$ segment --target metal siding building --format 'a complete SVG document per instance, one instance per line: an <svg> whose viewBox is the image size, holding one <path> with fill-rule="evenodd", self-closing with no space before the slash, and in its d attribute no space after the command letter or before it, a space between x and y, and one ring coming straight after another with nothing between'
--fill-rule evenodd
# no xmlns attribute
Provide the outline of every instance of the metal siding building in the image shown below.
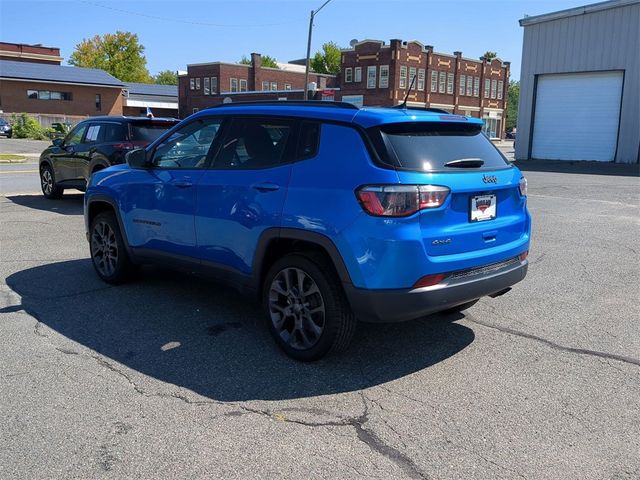
<svg viewBox="0 0 640 480"><path fill-rule="evenodd" d="M516 159L538 158L576 160L612 160L622 163L638 163L640 154L640 0L614 0L563 11L521 19L520 24L524 29L516 153ZM610 158L605 155L597 158L579 157L580 144L596 146L592 130L608 135L611 141ZM552 125L554 111L563 119ZM597 90L597 84L608 86ZM606 128L598 129L598 121Z"/></svg>

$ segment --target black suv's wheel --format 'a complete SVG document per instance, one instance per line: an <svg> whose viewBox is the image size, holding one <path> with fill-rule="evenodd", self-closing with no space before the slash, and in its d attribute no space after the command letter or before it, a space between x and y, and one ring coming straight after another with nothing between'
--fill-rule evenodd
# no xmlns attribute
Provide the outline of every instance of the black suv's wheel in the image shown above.
<svg viewBox="0 0 640 480"><path fill-rule="evenodd" d="M276 261L266 276L263 288L263 302L269 330L280 347L290 356L298 360L309 361L320 359L328 353L340 351L347 347L355 331L356 320L347 303L338 278L329 262L322 255L301 253L288 255Z"/></svg>
<svg viewBox="0 0 640 480"><path fill-rule="evenodd" d="M128 256L116 217L113 212L103 212L95 216L90 227L90 251L93 264L97 273L103 281L112 284L118 284L122 283L128 279L135 268Z"/></svg>
<svg viewBox="0 0 640 480"><path fill-rule="evenodd" d="M49 165L45 164L41 166L40 171L41 188L44 196L48 199L58 199L62 197L63 193L63 189L58 186L55 181L55 177L52 169Z"/></svg>

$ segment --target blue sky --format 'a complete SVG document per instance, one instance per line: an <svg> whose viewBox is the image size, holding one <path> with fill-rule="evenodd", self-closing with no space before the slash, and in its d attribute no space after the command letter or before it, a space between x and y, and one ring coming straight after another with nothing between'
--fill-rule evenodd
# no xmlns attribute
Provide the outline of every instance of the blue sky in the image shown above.
<svg viewBox="0 0 640 480"><path fill-rule="evenodd" d="M322 4L324 0L287 0L283 1L215 0L198 1L182 0L62 0L0 0L0 40L21 43L40 43L61 48L61 55L67 59L81 39L119 30L136 32L146 49L147 67L153 75L163 69L184 70L187 64L214 61L236 61L252 52L268 54L282 61L305 57L309 12ZM434 46L436 51L450 53L460 49L466 57L477 58L487 50L497 51L501 59L512 61L512 78L519 78L522 43L522 30L517 21L526 14L533 15L584 5L584 0L332 0L316 17L312 45L312 55L325 41L334 41L346 47L351 39L375 38L387 41L392 38L415 39Z"/></svg>

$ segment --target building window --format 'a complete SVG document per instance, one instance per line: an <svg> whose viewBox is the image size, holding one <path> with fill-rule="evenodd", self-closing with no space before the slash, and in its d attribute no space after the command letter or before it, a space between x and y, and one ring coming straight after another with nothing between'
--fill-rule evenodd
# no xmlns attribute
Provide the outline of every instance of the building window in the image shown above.
<svg viewBox="0 0 640 480"><path fill-rule="evenodd" d="M424 90L425 84L425 69L418 69L417 90L422 91Z"/></svg>
<svg viewBox="0 0 640 480"><path fill-rule="evenodd" d="M466 91L465 89L466 77L465 75L461 75L460 77L459 86L459 95L464 96Z"/></svg>
<svg viewBox="0 0 640 480"><path fill-rule="evenodd" d="M438 81L438 72L436 71L432 71L431 74L431 92L435 92L437 91Z"/></svg>
<svg viewBox="0 0 640 480"><path fill-rule="evenodd" d="M287 83L285 83L284 86L284 90L291 90L292 88L291 84Z"/></svg>
<svg viewBox="0 0 640 480"><path fill-rule="evenodd" d="M453 94L454 88L454 77L453 73L448 73L447 76L447 94Z"/></svg>
<svg viewBox="0 0 640 480"><path fill-rule="evenodd" d="M400 69L399 88L403 89L407 87L407 67L405 66L401 66Z"/></svg>
<svg viewBox="0 0 640 480"><path fill-rule="evenodd" d="M218 90L218 78L216 77L211 77L211 93L212 95L217 94Z"/></svg>
<svg viewBox="0 0 640 480"><path fill-rule="evenodd" d="M277 83L278 82L271 82L270 87L271 87L271 91L276 91L278 90Z"/></svg>
<svg viewBox="0 0 640 480"><path fill-rule="evenodd" d="M480 82L480 78L479 77L475 77L473 78L474 82L473 95L474 97L478 97L479 95Z"/></svg>
<svg viewBox="0 0 640 480"><path fill-rule="evenodd" d="M415 77L416 77L416 67L410 67L409 70L409 74L408 83L409 87L411 87Z"/></svg>
<svg viewBox="0 0 640 480"><path fill-rule="evenodd" d="M345 68L345 83L351 83L352 81L352 68Z"/></svg>
<svg viewBox="0 0 640 480"><path fill-rule="evenodd" d="M96 111L101 111L101 94L96 94L95 97L95 103Z"/></svg>
<svg viewBox="0 0 640 480"><path fill-rule="evenodd" d="M190 86L190 90L194 90L195 88L195 80L194 78L190 78L189 80Z"/></svg>
<svg viewBox="0 0 640 480"><path fill-rule="evenodd" d="M502 100L503 96L504 83L501 79L498 83L497 98Z"/></svg>
<svg viewBox="0 0 640 480"><path fill-rule="evenodd" d="M361 82L362 80L362 68L360 67L355 67L354 72L354 82Z"/></svg>
<svg viewBox="0 0 640 480"><path fill-rule="evenodd" d="M494 79L492 80L491 81L491 98L493 99L497 98L496 97L497 81Z"/></svg>
<svg viewBox="0 0 640 480"><path fill-rule="evenodd" d="M387 65L382 65L384 66L380 66L380 70L379 87L382 88L388 88L389 74L389 66Z"/></svg>
<svg viewBox="0 0 640 480"><path fill-rule="evenodd" d="M200 78L196 78L195 81L196 90L200 90L201 85L201 81Z"/></svg>
<svg viewBox="0 0 640 480"><path fill-rule="evenodd" d="M209 77L205 77L204 79L204 83L203 90L204 95L209 95L210 93L210 79Z"/></svg>
<svg viewBox="0 0 640 480"><path fill-rule="evenodd" d="M446 72L439 72L439 79L438 92L441 93L445 93L446 89L446 76L447 76Z"/></svg>
<svg viewBox="0 0 640 480"><path fill-rule="evenodd" d="M269 82L267 81L262 81L262 91L268 91L269 89Z"/></svg>
<svg viewBox="0 0 640 480"><path fill-rule="evenodd" d="M247 80L245 79L240 79L239 84L240 87L239 91L242 92L246 92L247 90Z"/></svg>
<svg viewBox="0 0 640 480"><path fill-rule="evenodd" d="M27 90L27 96L29 99L52 100L57 100L72 101L72 92L45 91L31 90Z"/></svg>
<svg viewBox="0 0 640 480"><path fill-rule="evenodd" d="M372 88L376 88L376 70L377 70L376 66L368 66L367 69L367 88L371 89Z"/></svg>
<svg viewBox="0 0 640 480"><path fill-rule="evenodd" d="M485 79L484 96L484 98L489 98L490 92L490 79Z"/></svg>
<svg viewBox="0 0 640 480"><path fill-rule="evenodd" d="M236 78L230 78L230 92L237 92L238 90L238 79Z"/></svg>
<svg viewBox="0 0 640 480"><path fill-rule="evenodd" d="M468 96L472 96L473 92L473 77L469 76L468 79L466 89L466 95Z"/></svg>

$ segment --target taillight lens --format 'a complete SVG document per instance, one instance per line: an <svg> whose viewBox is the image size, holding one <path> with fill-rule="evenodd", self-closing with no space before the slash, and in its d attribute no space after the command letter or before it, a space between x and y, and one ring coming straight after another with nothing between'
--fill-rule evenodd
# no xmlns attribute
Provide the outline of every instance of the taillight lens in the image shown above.
<svg viewBox="0 0 640 480"><path fill-rule="evenodd" d="M525 177L521 177L520 181L519 182L519 186L520 194L523 196L527 196L528 187L528 183Z"/></svg>
<svg viewBox="0 0 640 480"><path fill-rule="evenodd" d="M418 211L424 209L436 208L443 205L450 191L447 187L432 185L374 185L362 187L356 191L356 195L365 211L373 216L398 217L408 216Z"/></svg>
<svg viewBox="0 0 640 480"><path fill-rule="evenodd" d="M117 143L112 145L114 149L125 150L132 150L134 147L135 146L131 143Z"/></svg>

